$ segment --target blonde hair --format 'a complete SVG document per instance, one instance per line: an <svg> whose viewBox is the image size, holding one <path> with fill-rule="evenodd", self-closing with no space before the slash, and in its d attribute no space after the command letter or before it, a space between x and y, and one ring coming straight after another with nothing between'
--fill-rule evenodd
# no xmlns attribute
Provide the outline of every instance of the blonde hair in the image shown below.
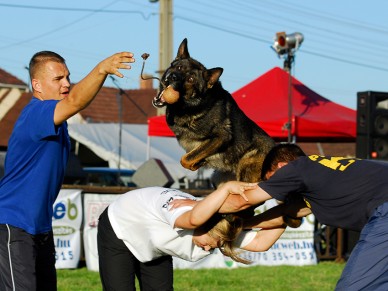
<svg viewBox="0 0 388 291"><path fill-rule="evenodd" d="M217 215L219 220L213 224L213 227L209 229L208 233L211 237L215 238L219 238L218 247L222 253L237 262L248 264L252 262L242 258L238 256L239 251L237 251L234 245L235 240L237 239L243 229L243 219L237 215L231 214L221 215Z"/></svg>

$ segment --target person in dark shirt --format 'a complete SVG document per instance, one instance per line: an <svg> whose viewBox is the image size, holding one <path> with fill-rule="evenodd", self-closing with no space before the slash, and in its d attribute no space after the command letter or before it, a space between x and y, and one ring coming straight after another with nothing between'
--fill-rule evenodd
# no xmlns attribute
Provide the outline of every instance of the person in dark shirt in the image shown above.
<svg viewBox="0 0 388 291"><path fill-rule="evenodd" d="M263 164L262 175L263 180L257 189L245 192L249 201L230 196L219 210L226 213L239 211L252 205L256 205L273 198L282 201L293 200L293 197L303 197L304 204L294 208L294 213L289 214L300 217L313 213L320 223L349 230L361 231L359 240L351 253L344 270L336 286L336 290L388 290L388 163L383 161L375 161L344 157L329 157L317 155L306 156L302 150L296 144L277 144L268 154ZM253 227L255 223L255 216L245 223Z"/></svg>

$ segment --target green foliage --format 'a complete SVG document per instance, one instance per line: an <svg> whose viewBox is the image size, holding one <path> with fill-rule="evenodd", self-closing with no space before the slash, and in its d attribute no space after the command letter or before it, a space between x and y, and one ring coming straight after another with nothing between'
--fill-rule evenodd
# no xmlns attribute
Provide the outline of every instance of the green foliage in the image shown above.
<svg viewBox="0 0 388 291"><path fill-rule="evenodd" d="M270 291L285 291L289 290L296 291L315 291L334 290L335 285L343 269L344 264L329 262L321 262L317 265L311 266L271 266L273 267L261 266L245 267L233 269L207 269L191 270L187 269L175 270L174 275L174 287L176 291L206 291L210 290L215 291L219 290L226 291L230 290L237 291L241 290ZM58 291L83 291L102 290L98 273L89 271L85 267L74 270L58 270Z"/></svg>

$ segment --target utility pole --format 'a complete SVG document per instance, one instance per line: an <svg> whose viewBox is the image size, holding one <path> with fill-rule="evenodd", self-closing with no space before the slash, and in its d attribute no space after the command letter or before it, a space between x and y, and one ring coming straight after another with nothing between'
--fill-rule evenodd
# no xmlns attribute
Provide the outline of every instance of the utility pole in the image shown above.
<svg viewBox="0 0 388 291"><path fill-rule="evenodd" d="M173 58L173 27L172 23L173 13L173 0L159 0L159 47L159 69L157 72L160 78L161 78L166 68L168 68ZM165 114L165 108L157 108L157 115L161 115ZM157 0L148 0L151 2L157 2Z"/></svg>
<svg viewBox="0 0 388 291"><path fill-rule="evenodd" d="M162 76L166 68L169 67L173 57L173 27L172 23L173 11L173 0L159 0L160 4L159 29L159 70L158 72L160 77Z"/></svg>

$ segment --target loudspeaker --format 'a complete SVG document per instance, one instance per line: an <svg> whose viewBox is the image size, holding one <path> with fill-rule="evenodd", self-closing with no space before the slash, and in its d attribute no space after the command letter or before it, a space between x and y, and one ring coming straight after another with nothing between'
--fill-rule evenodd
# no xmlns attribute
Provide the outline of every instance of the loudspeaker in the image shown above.
<svg viewBox="0 0 388 291"><path fill-rule="evenodd" d="M369 159L388 159L388 93L380 92L366 91L366 92L357 92L357 128L356 151L356 155L358 158Z"/></svg>
<svg viewBox="0 0 388 291"><path fill-rule="evenodd" d="M132 181L139 187L159 186L164 187L170 187L175 181L171 176L161 160L157 159L150 159L144 163L137 169L132 178Z"/></svg>

